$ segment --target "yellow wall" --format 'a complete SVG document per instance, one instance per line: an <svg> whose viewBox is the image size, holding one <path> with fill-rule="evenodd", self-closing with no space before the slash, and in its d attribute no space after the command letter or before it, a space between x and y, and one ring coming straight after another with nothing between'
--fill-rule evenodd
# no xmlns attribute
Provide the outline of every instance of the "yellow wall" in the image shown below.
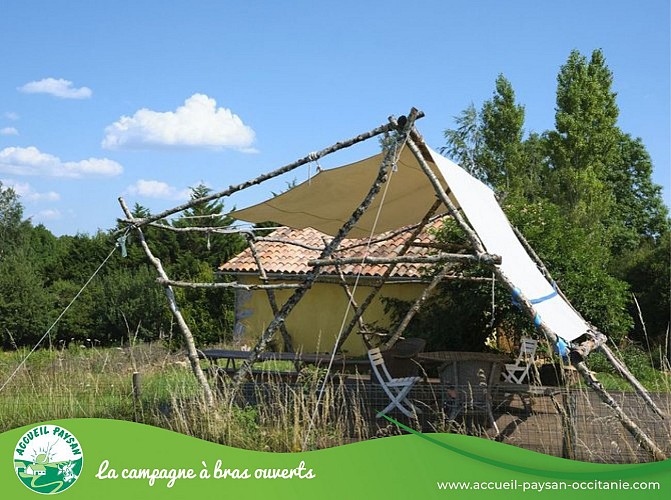
<svg viewBox="0 0 671 500"><path fill-rule="evenodd" d="M347 297L341 285L329 283L316 283L312 287L288 316L286 322L287 329L292 338L294 349L306 352L324 352L332 349L343 322L343 317L347 308ZM254 344L274 317L271 310L265 289L248 292L238 290L236 309L236 337L250 346ZM384 307L380 297L390 297L406 300L415 300L426 286L418 283L407 283L403 284L386 284L362 317L367 325L377 322L378 327L391 327L389 319L384 313ZM348 355L359 355L367 352L362 339L355 328L342 348ZM371 287L359 285L354 297L358 304L362 303L371 290ZM279 308L295 290L275 290ZM244 284L260 283L256 277L241 277L237 281ZM282 346L279 329L275 334L276 346ZM354 310L350 309L345 327L353 315Z"/></svg>

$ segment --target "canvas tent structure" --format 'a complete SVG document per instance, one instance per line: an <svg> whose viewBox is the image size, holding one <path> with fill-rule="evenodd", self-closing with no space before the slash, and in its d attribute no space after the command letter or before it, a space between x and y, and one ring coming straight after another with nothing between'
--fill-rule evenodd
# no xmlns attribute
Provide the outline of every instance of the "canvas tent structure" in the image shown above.
<svg viewBox="0 0 671 500"><path fill-rule="evenodd" d="M381 282L401 263L445 264L451 262L470 263L489 266L499 280L509 288L515 300L549 342L570 357L572 363L638 442L658 460L666 458L663 452L623 411L587 368L585 359L594 349L600 349L654 410L664 419L663 414L624 365L613 356L606 344L606 336L584 320L552 282L545 268L510 225L490 189L458 166L430 149L416 130L415 121L424 115L413 108L408 115L390 119L387 124L304 157L285 166L246 182L143 219L134 219L121 198L127 231L135 230L148 257L156 268L178 325L183 333L193 371L203 387L207 400L212 402L214 397L200 366L192 335L176 304L172 286L250 288L240 283L186 283L170 280L142 236L142 227L193 206L227 196L315 161L335 151L383 134L388 134L391 139L382 153L344 167L322 172L306 183L263 203L231 213L234 218L254 223L269 221L296 228L310 227L332 236L325 244L318 257L309 261L310 270L298 284L270 284L262 267L258 270L262 283L253 288L265 290L275 316L268 325L236 376L237 385L244 379L276 333L285 335L284 322L327 266L357 264L388 265ZM452 217L466 235L470 245L469 253L449 253L441 251L428 256L407 255L411 242L434 215L444 213ZM335 258L335 251L348 236L373 238L378 234L403 226L414 226L409 239L392 257ZM434 289L449 273L450 266L443 265L387 341L386 346L393 345L416 312ZM339 332L338 349L379 290L376 286L361 304L355 304L353 319ZM277 303L274 290L293 288L291 296L282 304ZM255 252L255 234L249 230L248 237L251 251ZM208 231L236 231L232 228Z"/></svg>

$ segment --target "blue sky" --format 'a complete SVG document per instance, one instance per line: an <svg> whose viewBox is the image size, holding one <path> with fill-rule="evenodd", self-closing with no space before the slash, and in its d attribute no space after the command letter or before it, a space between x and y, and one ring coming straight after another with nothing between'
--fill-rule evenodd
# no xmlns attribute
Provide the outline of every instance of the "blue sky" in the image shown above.
<svg viewBox="0 0 671 500"><path fill-rule="evenodd" d="M58 234L90 233L112 227L120 213L116 198L121 195L131 204L138 202L156 212L182 202L188 188L202 181L216 191L285 164L314 151L384 123L387 116L405 114L413 105L427 114L417 125L431 147L443 145L442 130L454 126L453 117L472 102L478 107L492 95L496 76L501 72L512 82L518 101L526 106L525 130L541 132L553 127L557 71L574 48L589 56L594 48L602 48L615 78L621 129L643 139L655 163L655 181L664 186L664 200L670 205L670 73L669 4L668 0L624 1L620 0L510 1L218 1L118 1L114 2L3 0L0 21L0 180L20 192L26 214ZM283 178L226 202L229 207L258 202L296 177L300 182L310 175L305 167ZM373 154L378 143L370 143L321 162L325 168Z"/></svg>

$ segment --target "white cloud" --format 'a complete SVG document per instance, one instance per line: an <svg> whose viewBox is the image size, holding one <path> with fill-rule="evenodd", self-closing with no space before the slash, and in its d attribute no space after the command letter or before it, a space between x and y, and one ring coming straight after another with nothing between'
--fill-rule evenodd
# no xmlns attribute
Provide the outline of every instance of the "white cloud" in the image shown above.
<svg viewBox="0 0 671 500"><path fill-rule="evenodd" d="M3 116L7 119L14 121L18 120L19 118L19 117L18 113L14 112L8 112L10 111L3 113Z"/></svg>
<svg viewBox="0 0 671 500"><path fill-rule="evenodd" d="M35 147L31 146L26 148L20 147L8 147L0 151L0 172L8 173L14 175L32 175L76 178L95 175L102 176L115 176L123 173L123 167L115 161L104 158L93 158L77 161L63 161L57 157L40 151Z"/></svg>
<svg viewBox="0 0 671 500"><path fill-rule="evenodd" d="M47 209L39 212L35 214L32 218L39 220L55 220L59 219L63 216L60 211L55 209Z"/></svg>
<svg viewBox="0 0 671 500"><path fill-rule="evenodd" d="M89 99L92 95L92 90L87 87L74 88L72 81L62 79L46 78L41 80L29 82L18 88L19 91L26 93L42 93L65 99Z"/></svg>
<svg viewBox="0 0 671 500"><path fill-rule="evenodd" d="M24 200L33 202L44 201L56 201L60 200L60 195L54 191L44 192L45 193L36 192L29 183L20 182L9 179L2 179L1 181L4 186L11 187L14 191L17 194Z"/></svg>
<svg viewBox="0 0 671 500"><path fill-rule="evenodd" d="M0 129L0 135L8 136L11 135L19 135L18 130L14 127L5 127Z"/></svg>
<svg viewBox="0 0 671 500"><path fill-rule="evenodd" d="M167 199L174 200L189 199L191 190L187 189L180 190L164 182L155 180L147 180L141 179L127 188L126 192L130 194L150 198Z"/></svg>
<svg viewBox="0 0 671 500"><path fill-rule="evenodd" d="M251 146L255 138L255 132L227 108L218 107L214 99L202 94L194 94L174 111L158 112L144 108L137 111L132 117L124 116L106 128L102 146L107 149L133 149L175 147L194 147L231 148L246 152L254 151Z"/></svg>

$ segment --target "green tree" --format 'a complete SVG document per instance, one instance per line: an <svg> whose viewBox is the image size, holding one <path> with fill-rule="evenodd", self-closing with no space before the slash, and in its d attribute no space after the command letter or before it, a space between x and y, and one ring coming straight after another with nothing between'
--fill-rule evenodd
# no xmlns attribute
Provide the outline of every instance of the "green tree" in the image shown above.
<svg viewBox="0 0 671 500"><path fill-rule="evenodd" d="M35 343L46 330L50 317L49 296L44 287L44 283L29 247L31 227L30 221L23 220L23 208L18 196L13 189L4 187L0 181L0 335L3 340L3 348L10 348Z"/></svg>
<svg viewBox="0 0 671 500"><path fill-rule="evenodd" d="M181 252L187 251L196 261L203 260L207 261L211 267L215 268L239 252L244 246L244 240L238 233L224 234L208 233L204 235L200 233L183 233L178 236L179 247ZM180 228L194 227L209 228L224 228L232 225L235 220L225 214L224 203L220 200L214 200L209 202L201 203L185 211L181 217L175 221L174 226ZM191 188L191 197L192 201L208 196L213 191L203 183Z"/></svg>
<svg viewBox="0 0 671 500"><path fill-rule="evenodd" d="M650 167L643 147L627 139L616 126L618 111L611 86L612 76L600 51L594 51L590 62L574 50L558 75L556 130L539 134L533 132L523 141L524 108L516 103L512 85L502 76L498 76L493 98L484 103L479 113L472 104L455 120L457 128L445 130L446 145L443 151L498 192L505 193L503 208L513 223L519 227L553 273L564 291L578 309L593 323L616 338L625 335L633 322L628 311L627 284L609 271L616 243L627 246L625 235L636 245L642 233L658 233L666 216L657 188L650 182ZM497 304L496 321L518 330L530 326L516 321L507 298ZM461 313L469 315L469 307L478 301L471 300Z"/></svg>
<svg viewBox="0 0 671 500"><path fill-rule="evenodd" d="M635 303L631 305L630 310L633 317L637 319L633 336L637 340L642 341L646 340L646 331L649 342L653 344L664 344L668 336L671 308L671 287L668 280L671 275L671 233L668 229L656 240L650 239L643 243L636 251L630 252L616 261L615 268L619 269L619 275L631 285L631 292L636 298L640 307L640 315Z"/></svg>
<svg viewBox="0 0 671 500"><path fill-rule="evenodd" d="M23 221L23 207L19 201L19 197L11 187L4 187L0 180L0 259L8 252L21 246L27 230L30 226L30 221Z"/></svg>
<svg viewBox="0 0 671 500"><path fill-rule="evenodd" d="M619 133L617 161L606 172L606 182L611 188L615 202L608 219L608 226L611 232L612 249L615 256L619 256L638 249L642 245L648 245L650 240L658 240L668 229L668 211L662 199L661 188L652 181L653 164L649 155L640 138L633 139L629 134Z"/></svg>
<svg viewBox="0 0 671 500"><path fill-rule="evenodd" d="M121 267L114 267L107 272L101 281L100 285L97 315L100 321L100 329L104 333L106 341L118 341L122 339L133 339L144 341L162 340L169 338L171 325L171 318L163 288L156 281L156 272L148 264L144 263L135 268Z"/></svg>
<svg viewBox="0 0 671 500"><path fill-rule="evenodd" d="M480 113L481 119L481 127L482 147L476 159L486 176L485 181L497 191L502 192L519 191L528 186L526 169L522 162L523 156L523 149L522 145L524 117L524 107L515 102L515 94L511 84L503 75L499 75L495 84L496 88L492 99L484 102Z"/></svg>
<svg viewBox="0 0 671 500"><path fill-rule="evenodd" d="M8 348L25 345L34 345L47 330L52 314L50 296L45 289L41 278L23 251L17 251L4 257L0 262L0 325L2 329L3 347Z"/></svg>
<svg viewBox="0 0 671 500"><path fill-rule="evenodd" d="M548 146L546 137L535 132L531 132L522 144L520 166L515 180L512 184L511 192L516 192L531 202L536 202L544 198L544 186L547 182L548 164Z"/></svg>
<svg viewBox="0 0 671 500"><path fill-rule="evenodd" d="M446 142L445 146L438 149L440 153L446 155L475 177L484 182L488 182L488 173L479 162L479 158L482 148L482 127L479 113L472 102L470 105L454 118L457 128L453 129L445 129L444 136Z"/></svg>
<svg viewBox="0 0 671 500"><path fill-rule="evenodd" d="M101 297L99 279L92 282L70 307L51 332L52 342L60 347L74 343L78 344L89 345L93 342L106 343L111 340L107 332L101 327L100 314ZM60 279L53 282L48 289L51 300L50 309L55 318L72 302L84 283Z"/></svg>
<svg viewBox="0 0 671 500"><path fill-rule="evenodd" d="M548 133L551 170L547 185L549 198L563 208L576 224L598 230L611 212L615 201L612 191L606 181L608 171L617 161L617 146L619 139L619 131L616 125L619 112L616 102L616 93L611 89L613 77L600 50L593 51L590 62L575 49L570 53L567 63L561 67L558 78L555 124L556 130Z"/></svg>
<svg viewBox="0 0 671 500"><path fill-rule="evenodd" d="M519 228L532 247L550 270L557 283L576 309L589 321L613 338L617 339L623 337L632 326L632 319L627 308L629 299L627 283L611 275L606 264L610 257L607 248L596 239L597 235L588 228L577 225L566 217L562 208L548 200L530 203L526 200L513 197L505 199L504 208L513 225Z"/></svg>

